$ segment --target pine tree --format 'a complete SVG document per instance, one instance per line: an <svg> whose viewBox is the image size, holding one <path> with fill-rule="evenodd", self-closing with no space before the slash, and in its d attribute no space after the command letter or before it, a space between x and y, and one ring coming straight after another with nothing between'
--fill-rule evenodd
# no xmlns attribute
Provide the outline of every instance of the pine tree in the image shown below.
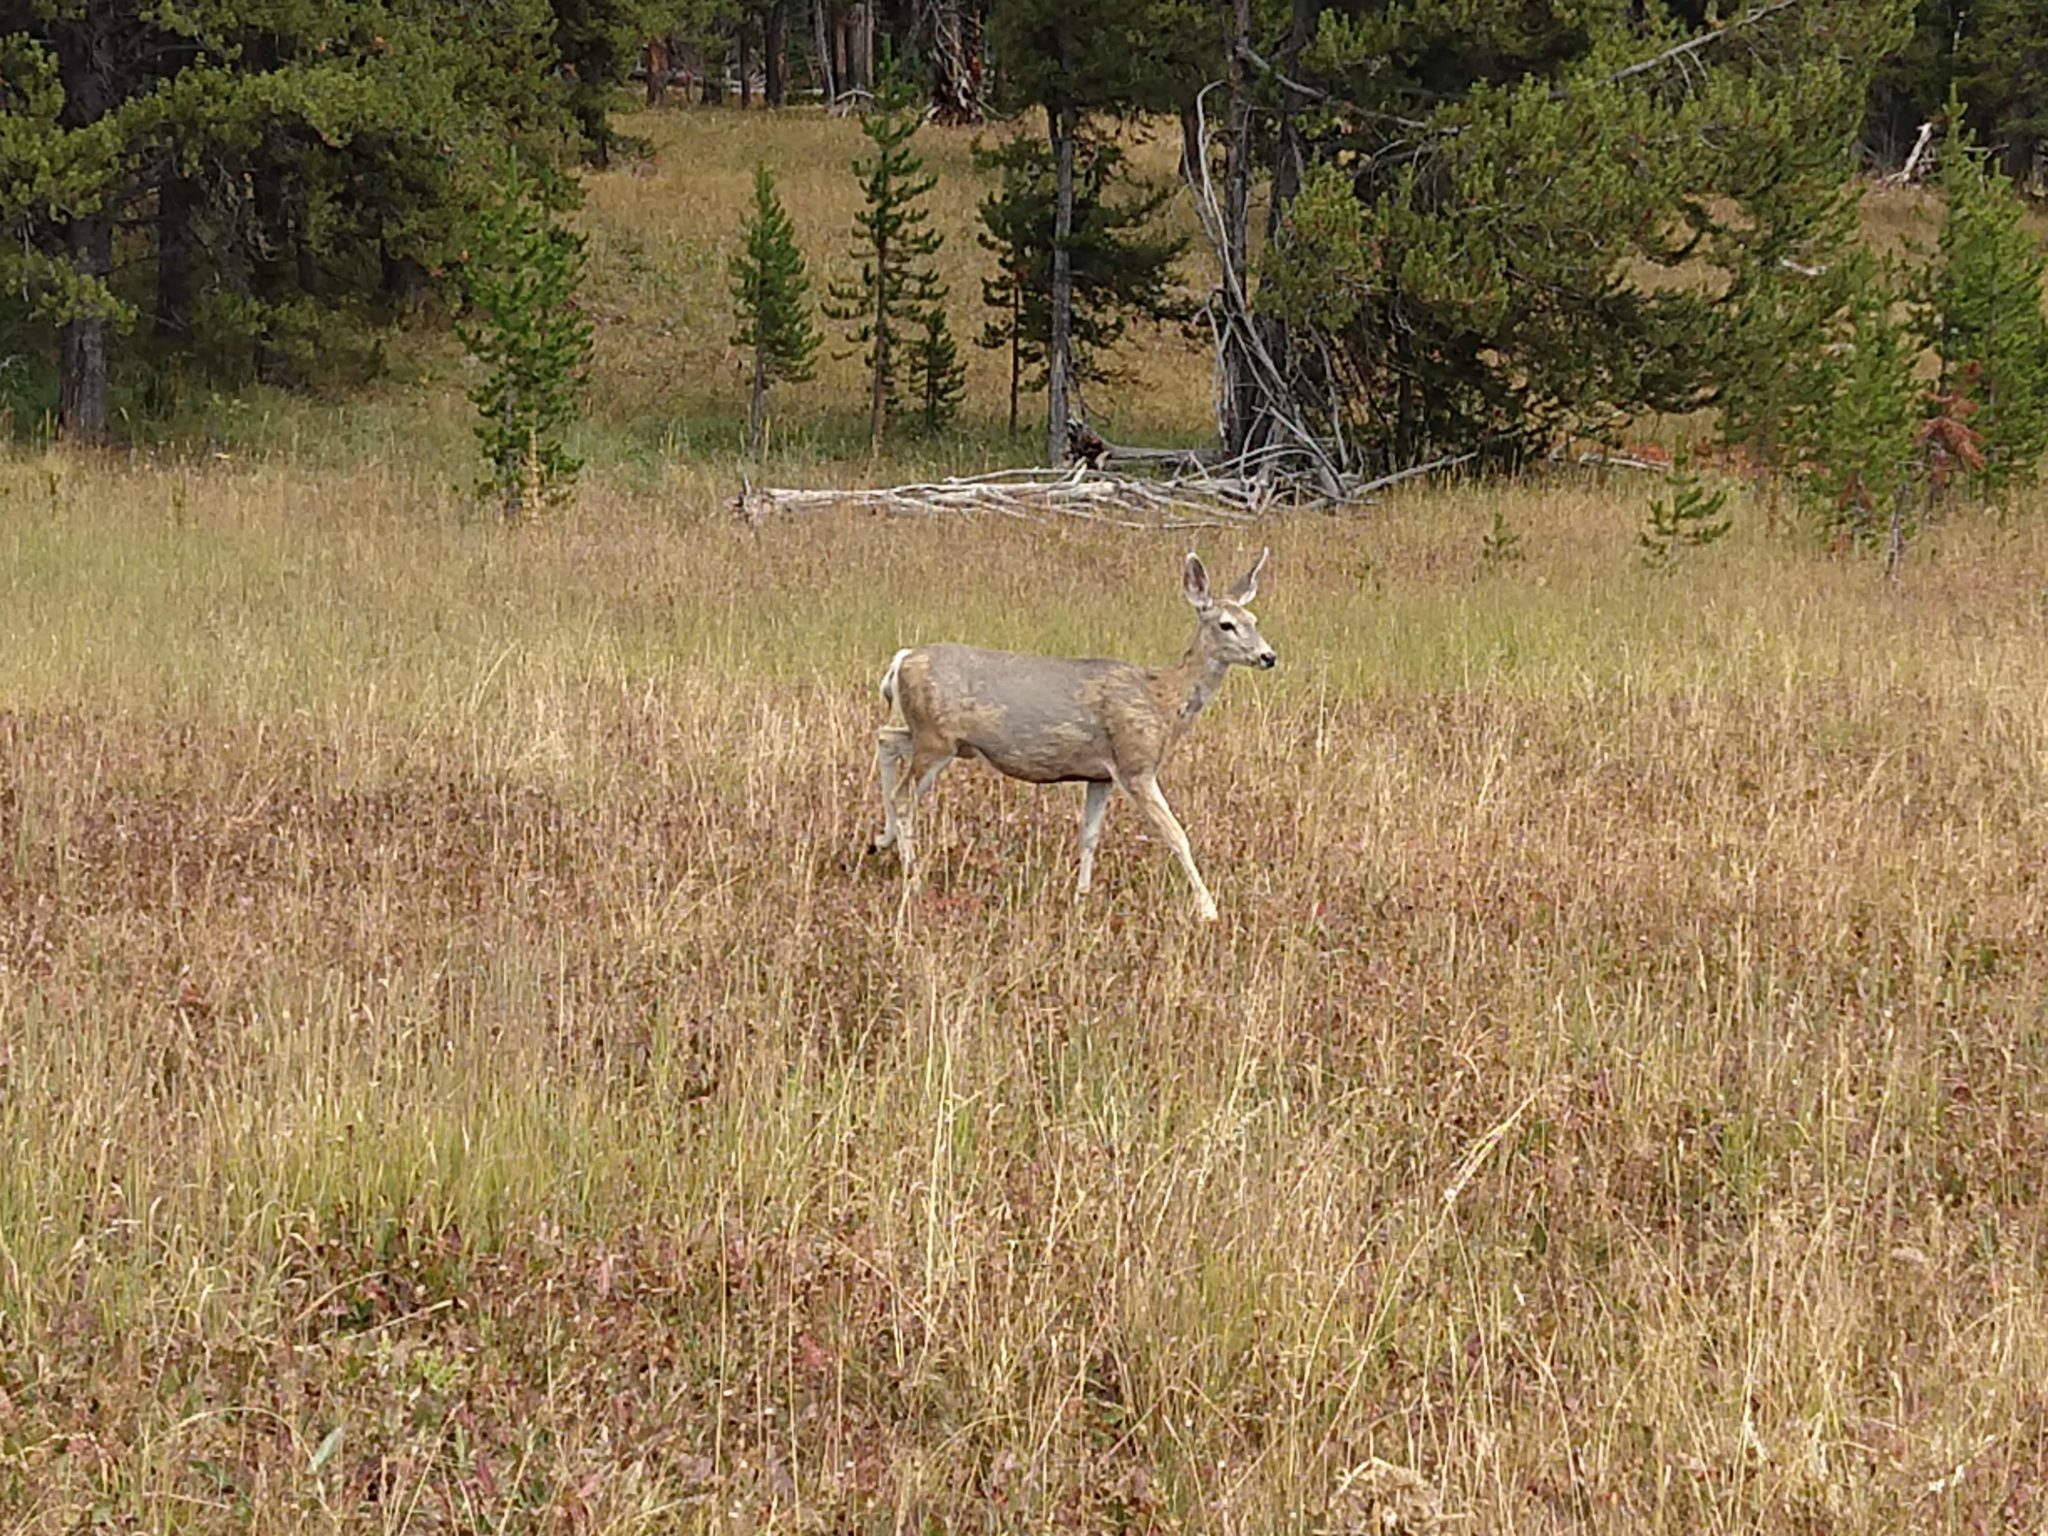
<svg viewBox="0 0 2048 1536"><path fill-rule="evenodd" d="M563 446L559 434L575 417L592 347L592 324L576 305L576 291L586 262L585 239L562 226L546 194L546 178L524 171L516 155L509 157L497 197L478 217L473 255L463 274L468 311L458 333L489 373L469 396L481 416L475 429L487 465L478 494L498 497L508 522L537 513L543 503L564 498L580 464Z"/></svg>
<svg viewBox="0 0 2048 1536"><path fill-rule="evenodd" d="M1673 458L1669 496L1653 498L1638 540L1645 564L1656 571L1672 570L1684 549L1702 547L1723 538L1733 524L1726 512L1727 492L1725 488L1708 489L1701 476L1692 468L1689 454L1682 448Z"/></svg>
<svg viewBox="0 0 2048 1536"><path fill-rule="evenodd" d="M773 382L806 380L812 376L812 359L820 340L809 316L809 283L804 259L795 239L793 226L775 191L773 178L765 166L758 166L755 177L755 209L744 235L744 245L731 261L732 292L740 325L731 344L751 351L749 451L758 454L762 445L768 389Z"/></svg>
<svg viewBox="0 0 2048 1536"><path fill-rule="evenodd" d="M917 337L911 361L911 386L922 410L924 430L933 435L952 423L964 392L965 370L949 327L943 304L935 302L926 310L922 333Z"/></svg>
<svg viewBox="0 0 2048 1536"><path fill-rule="evenodd" d="M1983 461L1980 480L1991 487L2033 480L2048 444L2048 318L2043 315L2043 280L2048 261L2034 236L2022 226L2026 207L2013 185L1963 125L1961 103L1952 94L1948 118L1951 128L1940 159L1945 212L1934 259L1917 290L1919 333L1941 363L1938 395L1971 397L1978 407L1971 420Z"/></svg>
<svg viewBox="0 0 2048 1536"><path fill-rule="evenodd" d="M1110 190L1125 180L1123 152L1113 143L1084 136L1076 146L1070 258L1071 276L1070 377L1076 384L1115 377L1107 357L1136 319L1160 323L1188 318L1193 309L1174 289L1174 266L1186 250L1187 238L1154 229L1155 218L1173 194L1169 188L1138 189L1114 199ZM998 186L981 201L979 244L996 258L997 276L983 280L983 303L995 313L977 339L983 348L1008 351L1010 370L1010 431L1017 433L1020 389L1046 387L1051 337L1052 279L1056 192L1052 155L1045 143L1019 137L993 149L975 148L975 165L998 176Z"/></svg>
<svg viewBox="0 0 2048 1536"><path fill-rule="evenodd" d="M1907 30L1903 0L1798 0L1703 21L1695 7L1533 5L1477 8L1459 0L1417 0L1408 6L1321 11L1297 79L1328 95L1328 107L1294 119L1307 167L1333 165L1359 209L1352 231L1324 217L1322 265L1344 279L1320 296L1311 281L1291 284L1304 332L1290 352L1318 359L1318 388L1278 402L1306 421L1335 401L1343 428L1319 433L1330 453L1390 471L1455 452L1510 466L1572 434L1607 435L1644 411L1693 411L1715 403L1730 345L1724 314L1754 292L1732 280L1763 265L1744 248L1758 210L1793 175L1808 183L1771 237L1797 241L1825 189L1847 182L1872 66ZM1647 264L1715 280L1648 284L1634 274ZM1762 301L1790 335L1790 292ZM1261 317L1278 294L1253 295Z"/></svg>
<svg viewBox="0 0 2048 1536"><path fill-rule="evenodd" d="M1823 345L1830 360L1828 396L1812 417L1809 441L1802 445L1801 474L1807 497L1823 527L1841 542L1874 547L1891 527L1896 543L1901 527L1910 527L1908 508L1923 473L1918 437L1924 414L1914 371L1918 348L1906 325L1893 314L1902 287L1895 275L1862 256L1864 269Z"/></svg>
<svg viewBox="0 0 2048 1536"><path fill-rule="evenodd" d="M858 280L829 285L828 317L850 323L849 342L861 348L870 374L870 451L879 454L886 425L896 410L909 338L943 293L930 260L942 246L942 237L928 226L929 215L921 201L937 182L909 146L921 120L901 90L885 84L876 108L862 120L863 131L873 146L872 158L854 161L853 169L864 185L865 207L854 217L855 257L862 264Z"/></svg>

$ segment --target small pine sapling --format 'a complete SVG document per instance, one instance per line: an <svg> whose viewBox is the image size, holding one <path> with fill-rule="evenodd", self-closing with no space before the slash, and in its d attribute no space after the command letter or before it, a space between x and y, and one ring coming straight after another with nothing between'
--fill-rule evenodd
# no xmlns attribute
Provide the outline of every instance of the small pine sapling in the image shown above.
<svg viewBox="0 0 2048 1536"><path fill-rule="evenodd" d="M764 165L755 170L755 206L740 249L731 260L731 288L739 324L731 342L750 353L749 453L759 455L765 430L767 393L773 383L804 381L812 376L812 361L820 340L809 315L809 282L803 255L796 243L793 226L775 191L773 177Z"/></svg>
<svg viewBox="0 0 2048 1536"><path fill-rule="evenodd" d="M1690 454L1684 448L1674 455L1669 496L1653 498L1638 542L1645 562L1652 570L1667 571L1674 567L1684 549L1707 546L1725 535L1733 523L1726 511L1728 495L1725 487L1710 489L1691 467Z"/></svg>
<svg viewBox="0 0 2048 1536"><path fill-rule="evenodd" d="M955 419L964 390L965 372L942 305L935 303L926 311L923 332L916 338L910 368L911 384L922 410L924 430L935 435Z"/></svg>
<svg viewBox="0 0 2048 1536"><path fill-rule="evenodd" d="M1497 502L1490 528L1482 538L1480 556L1482 569L1490 572L1502 570L1521 563L1526 558L1522 537L1507 520L1504 511Z"/></svg>
<svg viewBox="0 0 2048 1536"><path fill-rule="evenodd" d="M461 276L466 309L457 334L488 372L469 397L481 416L475 429L486 463L478 494L497 498L507 521L516 521L566 497L581 463L564 449L560 434L575 419L591 356L593 326L575 300L586 261L585 240L559 223L560 191L546 174L526 174L515 152L489 203L478 214L471 253Z"/></svg>

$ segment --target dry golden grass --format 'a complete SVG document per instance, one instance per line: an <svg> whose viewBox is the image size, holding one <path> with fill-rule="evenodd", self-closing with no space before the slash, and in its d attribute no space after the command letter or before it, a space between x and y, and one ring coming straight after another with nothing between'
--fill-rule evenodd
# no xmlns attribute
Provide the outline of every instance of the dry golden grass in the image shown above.
<svg viewBox="0 0 2048 1536"><path fill-rule="evenodd" d="M2041 534L1970 523L1926 547L1905 586L1746 532L1665 581L1634 567L1638 487L1561 484L1421 494L1365 521L1282 521L1263 618L1283 669L1235 680L1166 775L1226 914L1200 930L1169 860L1114 809L1091 903L1070 900L1077 799L955 769L932 824L933 889L903 920L892 867L854 856L872 826L873 676L896 644L925 636L1165 655L1182 639L1171 542L1090 531L841 519L748 529L595 483L579 516L512 536L449 518L439 492L398 471L195 471L23 460L0 477L0 1521L10 1530L1279 1530L2026 1530L2048 1496L2048 1039L2043 877L2048 710ZM1496 503L1526 532L1529 564L1489 577L1475 555Z"/></svg>
<svg viewBox="0 0 2048 1536"><path fill-rule="evenodd" d="M599 179L588 201L604 327L592 470L575 513L513 534L465 516L460 369L428 346L411 376L343 406L253 400L216 424L226 462L0 459L0 1530L1602 1532L2036 1531L2048 1501L2048 535L2026 520L1960 519L1915 548L1903 586L1762 531L1760 513L1662 579L1634 559L1646 486L1570 479L1420 492L1355 519L1278 519L1262 620L1282 669L1233 681L1164 776L1225 914L1200 928L1169 859L1115 806L1088 905L1071 899L1078 798L955 768L926 827L931 889L905 914L892 864L869 859L876 674L896 646L925 638L1164 658L1185 638L1173 541L1083 527L827 518L748 529L727 518L739 397L722 345L721 257L756 144L775 149L807 236L844 221L850 125L705 113L655 120L652 172ZM870 473L831 372L790 405L782 471ZM1207 375L1171 349L1141 356L1136 428L1197 435ZM1477 552L1497 509L1525 535L1527 564L1489 574ZM890 476L995 452L987 436L872 468ZM969 196L955 186L942 214L960 255ZM1203 551L1228 566L1254 538L1206 534Z"/></svg>

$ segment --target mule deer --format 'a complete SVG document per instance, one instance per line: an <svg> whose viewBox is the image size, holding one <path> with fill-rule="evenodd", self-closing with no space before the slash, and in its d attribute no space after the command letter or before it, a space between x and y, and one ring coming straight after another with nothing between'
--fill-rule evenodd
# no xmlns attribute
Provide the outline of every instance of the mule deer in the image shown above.
<svg viewBox="0 0 2048 1536"><path fill-rule="evenodd" d="M913 816L953 758L982 758L1011 778L1036 783L1083 782L1084 788L1077 895L1091 887L1094 854L1113 785L1126 791L1157 835L1171 847L1195 892L1200 917L1215 920L1218 909L1197 868L1186 834L1159 789L1156 777L1168 753L1220 686L1231 665L1274 667L1277 659L1249 612L1269 551L1263 551L1252 569L1221 597L1212 597L1206 569L1193 552L1186 557L1182 586L1197 619L1194 636L1179 664L1151 670L1118 660L1021 655L948 643L897 651L881 679L881 697L892 706L892 719L879 731L877 755L885 824L872 849L897 848L907 883L917 882Z"/></svg>

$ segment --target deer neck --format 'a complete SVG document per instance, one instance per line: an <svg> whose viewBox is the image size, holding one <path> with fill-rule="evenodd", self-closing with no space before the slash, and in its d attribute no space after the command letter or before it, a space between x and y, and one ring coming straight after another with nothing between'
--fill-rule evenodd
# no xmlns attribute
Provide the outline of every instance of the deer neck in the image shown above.
<svg viewBox="0 0 2048 1536"><path fill-rule="evenodd" d="M1200 644L1198 636L1188 647L1179 662L1154 674L1154 695L1175 735L1187 728L1220 688L1227 673L1227 666L1206 653Z"/></svg>

